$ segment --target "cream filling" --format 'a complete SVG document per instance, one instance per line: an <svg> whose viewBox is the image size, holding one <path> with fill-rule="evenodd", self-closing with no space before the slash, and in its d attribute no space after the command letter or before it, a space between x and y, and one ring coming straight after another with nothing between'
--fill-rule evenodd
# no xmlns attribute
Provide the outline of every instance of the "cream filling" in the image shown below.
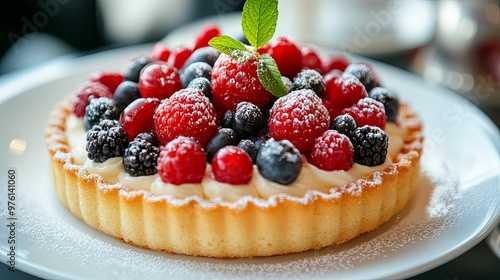
<svg viewBox="0 0 500 280"><path fill-rule="evenodd" d="M403 140L408 131L391 122L386 125L386 132L389 137L389 144L388 155L385 162L381 165L373 167L364 166L355 163L349 171L324 171L308 163L304 156L303 165L298 178L291 185L283 185L270 181L263 177L255 165L252 178L248 184L235 185L218 182L212 178L210 165L208 163L205 176L200 184L187 184L175 185L163 182L157 174L149 176L134 177L125 172L123 166L121 158L112 158L103 163L96 163L88 159L85 148L86 136L81 120L71 114L67 119L66 128L67 138L76 164L84 165L89 173L101 175L110 184L120 183L133 190L148 190L157 195L171 195L181 198L192 196L197 196L205 198L220 198L226 201L234 201L245 196L255 196L267 198L275 194L284 193L294 196L300 197L310 190L316 190L328 193L331 188L342 186L362 178L367 178L372 172L383 170L392 163L392 158L396 157L403 145Z"/></svg>

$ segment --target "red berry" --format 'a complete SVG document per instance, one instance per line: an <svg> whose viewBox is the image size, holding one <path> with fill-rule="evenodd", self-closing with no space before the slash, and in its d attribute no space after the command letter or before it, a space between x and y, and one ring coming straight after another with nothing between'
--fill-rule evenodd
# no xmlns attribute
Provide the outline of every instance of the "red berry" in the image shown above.
<svg viewBox="0 0 500 280"><path fill-rule="evenodd" d="M108 87L111 91L113 93L120 83L124 80L124 76L122 74L113 72L109 73L99 71L93 74L92 73L90 80L94 82L98 82Z"/></svg>
<svg viewBox="0 0 500 280"><path fill-rule="evenodd" d="M268 52L272 57L275 61L281 74L291 79L293 79L300 71L303 67L302 62L302 54L300 49L294 43L285 38L282 37L271 43L269 47Z"/></svg>
<svg viewBox="0 0 500 280"><path fill-rule="evenodd" d="M323 73L324 72L323 65L322 61L320 57L316 52L315 50L309 47L304 47L301 49L302 55L302 60L303 68L312 69L318 71L319 73Z"/></svg>
<svg viewBox="0 0 500 280"><path fill-rule="evenodd" d="M257 75L257 63L255 58L250 59L248 62L240 64L235 60L225 54L221 54L215 63L212 72L212 79L211 83L213 100L216 107L221 107L227 110L235 110L238 103L245 101L255 104L260 108L266 107L271 101L273 97L262 85Z"/></svg>
<svg viewBox="0 0 500 280"><path fill-rule="evenodd" d="M85 110L91 99L95 98L104 97L113 98L113 93L110 88L99 82L88 81L83 84L77 89L76 94L73 100L73 113L79 118L83 118L85 114Z"/></svg>
<svg viewBox="0 0 500 280"><path fill-rule="evenodd" d="M129 141L132 141L139 133L144 132L153 132L153 118L156 108L160 105L160 100L155 98L140 98L135 100L126 107L120 116L120 123L125 131L128 135Z"/></svg>
<svg viewBox="0 0 500 280"><path fill-rule="evenodd" d="M154 59L160 60L166 62L167 62L169 58L172 51L171 50L168 46L161 42L157 42L154 46L149 56Z"/></svg>
<svg viewBox="0 0 500 280"><path fill-rule="evenodd" d="M207 24L202 30L197 37L195 43L193 50L199 49L199 48L208 46L208 42L213 38L221 35L221 31L218 26L217 26L213 24Z"/></svg>
<svg viewBox="0 0 500 280"><path fill-rule="evenodd" d="M322 135L315 139L313 146L311 148L308 158L309 162L320 169L328 171L341 170L348 171L354 163L354 150L352 144L347 136L334 130L327 130Z"/></svg>
<svg viewBox="0 0 500 280"><path fill-rule="evenodd" d="M328 100L331 105L331 119L340 114L341 110L354 104L359 100L368 96L364 86L358 79L351 75L345 76L332 75L328 77L325 83L326 88L323 94L324 99Z"/></svg>
<svg viewBox="0 0 500 280"><path fill-rule="evenodd" d="M158 107L154 116L154 132L160 142L165 144L180 136L191 137L199 141L203 148L218 130L216 121L217 117L215 109L208 98L201 92L194 89L183 89L175 93L168 99Z"/></svg>
<svg viewBox="0 0 500 280"><path fill-rule="evenodd" d="M333 56L328 59L324 66L325 73L327 73L333 70L337 70L344 71L350 63L345 57L341 56Z"/></svg>
<svg viewBox="0 0 500 280"><path fill-rule="evenodd" d="M177 185L191 183L200 183L205 173L206 165L206 160L204 150L197 141L191 138L185 137L178 137L170 142L162 148L158 157L158 163L157 170L160 177L164 182Z"/></svg>
<svg viewBox="0 0 500 280"><path fill-rule="evenodd" d="M171 65L165 62L154 62L144 67L140 75L138 87L142 97L147 98L155 97L153 98L164 99L170 97L175 92L181 89L182 85L179 73L177 69Z"/></svg>
<svg viewBox="0 0 500 280"><path fill-rule="evenodd" d="M269 124L270 136L278 140L288 139L300 152L305 152L310 148L313 143L314 139L328 129L330 118L329 114L322 101L312 90L306 89L294 91L285 96L278 99L272 107L269 119Z"/></svg>
<svg viewBox="0 0 500 280"><path fill-rule="evenodd" d="M193 51L192 49L182 46L180 46L173 49L169 57L168 62L176 68L178 69L182 69L186 61L191 55Z"/></svg>
<svg viewBox="0 0 500 280"><path fill-rule="evenodd" d="M386 124L387 118L385 112L384 106L382 103L375 100L371 98L367 97L359 100L356 104L350 107L344 109L341 113L351 115L355 120L359 128L366 125L371 126L376 126L384 130Z"/></svg>
<svg viewBox="0 0 500 280"><path fill-rule="evenodd" d="M216 152L211 162L213 178L219 182L237 185L238 184L246 184L251 180L253 172L253 165L252 160L248 154L240 148L233 146L225 146Z"/></svg>

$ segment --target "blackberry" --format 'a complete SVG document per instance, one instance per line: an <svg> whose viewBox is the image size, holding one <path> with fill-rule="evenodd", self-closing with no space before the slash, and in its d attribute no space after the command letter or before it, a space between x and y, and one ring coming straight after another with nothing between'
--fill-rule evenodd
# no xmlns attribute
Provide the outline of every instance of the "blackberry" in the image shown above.
<svg viewBox="0 0 500 280"><path fill-rule="evenodd" d="M255 164L257 155L257 150L253 141L248 139L243 139L237 144L237 148L238 147L245 151L250 157L251 158L253 163Z"/></svg>
<svg viewBox="0 0 500 280"><path fill-rule="evenodd" d="M228 128L220 128L216 134L211 138L206 147L206 152L207 162L211 162L216 152L222 148L226 146L232 145L236 145L238 142L238 138L236 134L232 129Z"/></svg>
<svg viewBox="0 0 500 280"><path fill-rule="evenodd" d="M290 141L286 140L277 141L271 138L261 146L257 155L256 164L262 176L271 181L284 185L291 184L298 176L301 170L302 164L302 158L300 152L293 145Z"/></svg>
<svg viewBox="0 0 500 280"><path fill-rule="evenodd" d="M138 86L138 83L130 81L123 81L123 82L118 85L118 86L115 90L113 97L113 99L120 112L121 112L132 102L137 99L141 97Z"/></svg>
<svg viewBox="0 0 500 280"><path fill-rule="evenodd" d="M99 124L100 121L104 119L116 119L120 116L120 112L118 108L115 104L114 100L107 97L102 97L98 98L90 99L89 105L87 105L85 112L85 116L83 121L85 130L89 130L95 125Z"/></svg>
<svg viewBox="0 0 500 280"><path fill-rule="evenodd" d="M378 86L378 82L376 77L374 73L371 68L367 65L362 63L355 63L348 65L347 68L346 68L343 75L349 75L349 74L356 77L365 87L366 91L368 92L375 87Z"/></svg>
<svg viewBox="0 0 500 280"><path fill-rule="evenodd" d="M104 119L99 124L92 127L87 133L86 151L88 152L88 158L96 162L104 162L110 158L122 156L124 151L127 146L128 142L127 140L128 136L117 120L112 120Z"/></svg>
<svg viewBox="0 0 500 280"><path fill-rule="evenodd" d="M231 128L234 117L234 111L230 110L227 110L224 114L221 120L220 121L220 126L226 128Z"/></svg>
<svg viewBox="0 0 500 280"><path fill-rule="evenodd" d="M370 97L380 102L384 105L385 113L387 117L387 121L394 122L398 113L399 107L399 101L397 95L392 91L386 88L380 87L374 87L369 93L369 97Z"/></svg>
<svg viewBox="0 0 500 280"><path fill-rule="evenodd" d="M152 145L159 146L160 144L159 140L154 136L154 133L150 132L143 132L141 133L140 133L132 140L137 141L146 141L152 144Z"/></svg>
<svg viewBox="0 0 500 280"><path fill-rule="evenodd" d="M357 127L356 121L355 120L352 116L347 114L343 114L336 117L335 118L331 123L329 128L335 130L339 131L338 132L347 136L350 138L353 132Z"/></svg>
<svg viewBox="0 0 500 280"><path fill-rule="evenodd" d="M246 137L251 135L255 135L260 129L264 127L265 123L264 117L260 109L256 105L249 102L240 102L237 106L232 123L232 128L238 135L242 137Z"/></svg>
<svg viewBox="0 0 500 280"><path fill-rule="evenodd" d="M186 88L192 80L199 77L203 77L211 80L212 66L205 62L194 62L184 67L181 72L180 77L182 84L183 87Z"/></svg>
<svg viewBox="0 0 500 280"><path fill-rule="evenodd" d="M308 89L312 90L319 96L321 96L325 89L325 83L323 77L320 73L315 70L309 69L304 69L294 78L293 83L293 90Z"/></svg>
<svg viewBox="0 0 500 280"><path fill-rule="evenodd" d="M211 90L210 83L209 79L208 79L204 77L197 77L190 81L188 85L187 84L187 88L193 88L201 91L206 97L211 98Z"/></svg>
<svg viewBox="0 0 500 280"><path fill-rule="evenodd" d="M361 127L357 127L352 134L351 140L354 148L354 161L357 163L368 166L375 166L384 163L387 155L388 149L388 137L386 133L380 128L375 126L365 126Z"/></svg>
<svg viewBox="0 0 500 280"><path fill-rule="evenodd" d="M206 46L208 47L203 47L196 50L191 54L184 64L184 68L185 67L195 62L204 62L212 66L214 65L216 61L220 54L221 53L214 48L210 46Z"/></svg>
<svg viewBox="0 0 500 280"><path fill-rule="evenodd" d="M145 55L144 55L142 56L135 57L130 60L128 64L124 75L126 80L132 81L138 83L141 70L148 64L157 60Z"/></svg>
<svg viewBox="0 0 500 280"><path fill-rule="evenodd" d="M133 176L143 176L152 175L158 172L156 168L158 156L160 152L160 147L146 140L141 139L136 137L134 141L130 142L124 152L123 157L123 164L125 171L129 174Z"/></svg>

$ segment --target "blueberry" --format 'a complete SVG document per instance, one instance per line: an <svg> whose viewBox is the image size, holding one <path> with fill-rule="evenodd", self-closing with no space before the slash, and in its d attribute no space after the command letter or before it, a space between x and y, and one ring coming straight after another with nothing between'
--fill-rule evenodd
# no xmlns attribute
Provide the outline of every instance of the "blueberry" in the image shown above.
<svg viewBox="0 0 500 280"><path fill-rule="evenodd" d="M249 155L252 160L253 164L254 163L256 162L257 150L254 142L248 139L242 139L237 145L238 147L242 149Z"/></svg>
<svg viewBox="0 0 500 280"><path fill-rule="evenodd" d="M371 68L367 65L362 63L354 63L349 65L348 65L343 74L344 75L352 75L356 77L365 87L366 91L369 92L375 87L378 86L378 82L376 77L374 73Z"/></svg>
<svg viewBox="0 0 500 280"><path fill-rule="evenodd" d="M266 142L271 138L269 133L269 129L267 127L262 129L261 129L258 134L258 137L254 140L256 150L258 151L262 146L265 142Z"/></svg>
<svg viewBox="0 0 500 280"><path fill-rule="evenodd" d="M288 92L291 92L293 89L293 84L289 78L284 76L282 76L281 79L287 89Z"/></svg>
<svg viewBox="0 0 500 280"><path fill-rule="evenodd" d="M302 158L300 152L287 140L276 141L271 137L259 150L257 156L256 163L260 173L264 177L269 180L284 185L289 185L297 178L300 173L302 165Z"/></svg>
<svg viewBox="0 0 500 280"><path fill-rule="evenodd" d="M232 129L228 128L220 128L216 134L212 137L208 143L206 148L207 158L207 162L211 162L213 157L217 151L226 146L232 145L236 145L238 142L238 138L236 134Z"/></svg>
<svg viewBox="0 0 500 280"><path fill-rule="evenodd" d="M255 135L261 128L263 128L265 123L263 114L260 110L256 105L249 102L240 102L237 106L234 116L232 124L232 128L238 135L242 137L246 137L251 135Z"/></svg>
<svg viewBox="0 0 500 280"><path fill-rule="evenodd" d="M211 66L213 66L220 54L216 49L210 46L206 46L208 47L203 47L198 49L194 51L186 61L184 65L184 67L185 67L192 63L197 62L204 62L210 65Z"/></svg>
<svg viewBox="0 0 500 280"><path fill-rule="evenodd" d="M232 127L232 123L234 118L234 111L230 110L226 111L222 118L220 122L220 125L221 127L230 128Z"/></svg>
<svg viewBox="0 0 500 280"><path fill-rule="evenodd" d="M196 77L198 78L194 78L188 85L187 88L192 88L200 90L206 97L210 98L211 96L211 91L210 82L207 78L203 77Z"/></svg>
<svg viewBox="0 0 500 280"><path fill-rule="evenodd" d="M392 91L386 88L380 87L374 87L369 93L369 97L370 97L380 102L384 105L385 112L387 117L387 121L394 122L398 113L399 107L399 101L397 95Z"/></svg>
<svg viewBox="0 0 500 280"><path fill-rule="evenodd" d="M323 77L320 73L315 70L309 69L304 69L294 78L293 83L293 90L308 89L312 90L319 96L321 96L325 89L325 83Z"/></svg>
<svg viewBox="0 0 500 280"><path fill-rule="evenodd" d="M143 55L143 56L136 57L131 59L128 64L124 75L126 80L132 81L137 83L139 80L140 73L143 68L148 64L155 61L156 60L148 56Z"/></svg>
<svg viewBox="0 0 500 280"><path fill-rule="evenodd" d="M357 124L355 120L352 116L347 114L337 116L330 124L330 129L336 130L340 133L350 137L353 131L357 128Z"/></svg>
<svg viewBox="0 0 500 280"><path fill-rule="evenodd" d="M120 112L121 112L133 101L141 97L138 86L138 83L130 81L123 81L116 89L113 96L114 101Z"/></svg>
<svg viewBox="0 0 500 280"><path fill-rule="evenodd" d="M195 62L188 65L182 69L180 76L181 81L184 88L187 87L190 82L194 79L198 77L204 77L208 79L211 79L212 67L213 66L211 66L205 62Z"/></svg>

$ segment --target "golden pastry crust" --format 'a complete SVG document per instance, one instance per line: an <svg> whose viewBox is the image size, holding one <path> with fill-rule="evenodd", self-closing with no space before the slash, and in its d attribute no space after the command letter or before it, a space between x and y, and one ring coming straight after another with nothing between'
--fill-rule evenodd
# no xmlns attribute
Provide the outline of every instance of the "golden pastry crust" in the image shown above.
<svg viewBox="0 0 500 280"><path fill-rule="evenodd" d="M342 243L377 228L403 209L413 196L418 186L419 176L419 165L423 141L421 120L405 104L401 105L397 123L408 130L401 151L383 171L374 171L369 177L341 187L332 189L328 194L310 190L302 199L285 194L274 196L268 199L256 198L243 198L235 202L225 202L194 198L179 199L168 196L156 196L147 191L130 191L119 184L111 185L98 175L87 173L83 166L74 163L65 133L66 118L71 114L71 95L52 111L46 129L45 137L56 191L63 204L77 217L92 227L126 242L140 247L180 254L221 258L230 258L268 256L306 251Z"/></svg>

